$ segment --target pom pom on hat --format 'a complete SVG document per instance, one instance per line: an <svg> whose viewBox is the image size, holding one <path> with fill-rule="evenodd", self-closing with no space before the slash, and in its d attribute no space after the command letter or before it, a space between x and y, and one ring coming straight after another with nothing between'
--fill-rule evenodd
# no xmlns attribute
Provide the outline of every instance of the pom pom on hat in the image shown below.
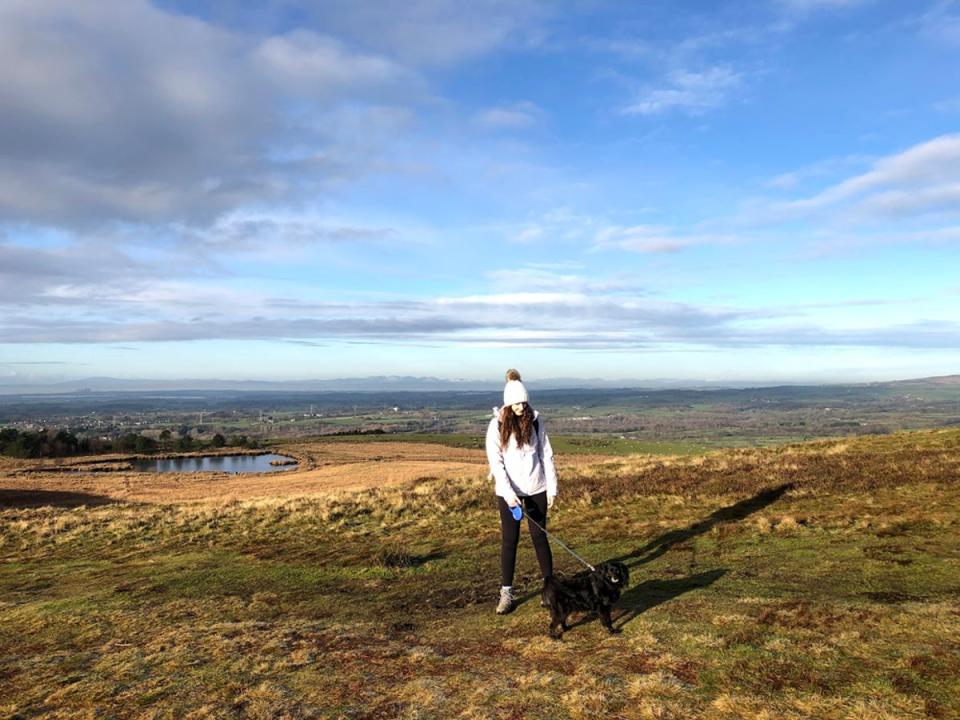
<svg viewBox="0 0 960 720"><path fill-rule="evenodd" d="M525 403L529 401L528 393L525 387L521 381L520 373L514 369L509 369L506 374L506 383L503 395L503 402L505 406L521 403Z"/></svg>

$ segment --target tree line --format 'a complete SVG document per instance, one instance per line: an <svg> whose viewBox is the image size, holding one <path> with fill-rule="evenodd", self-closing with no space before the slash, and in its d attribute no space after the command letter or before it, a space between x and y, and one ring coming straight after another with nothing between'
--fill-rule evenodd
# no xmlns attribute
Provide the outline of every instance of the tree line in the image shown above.
<svg viewBox="0 0 960 720"><path fill-rule="evenodd" d="M126 433L115 438L83 437L64 429L54 432L44 429L37 431L20 431L14 428L2 428L0 432L0 454L18 458L52 458L79 455L117 452L145 454L171 451L184 452L229 446L233 447L258 448L259 443L245 435L226 437L218 432L209 440L196 439L185 433L174 439L170 430L163 430L157 438L137 433Z"/></svg>

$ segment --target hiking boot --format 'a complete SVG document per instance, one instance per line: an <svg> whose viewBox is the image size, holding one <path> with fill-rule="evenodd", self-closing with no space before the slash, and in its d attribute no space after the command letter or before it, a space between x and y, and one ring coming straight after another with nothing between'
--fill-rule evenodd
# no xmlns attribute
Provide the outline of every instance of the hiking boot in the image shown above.
<svg viewBox="0 0 960 720"><path fill-rule="evenodd" d="M500 595L500 599L495 612L500 615L504 615L512 612L515 608L515 601L511 589L505 588L501 588Z"/></svg>

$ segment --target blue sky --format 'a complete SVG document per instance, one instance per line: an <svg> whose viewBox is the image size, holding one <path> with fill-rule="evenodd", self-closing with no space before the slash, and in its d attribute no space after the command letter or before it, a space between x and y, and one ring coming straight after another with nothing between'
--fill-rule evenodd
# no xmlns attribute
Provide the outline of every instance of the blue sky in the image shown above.
<svg viewBox="0 0 960 720"><path fill-rule="evenodd" d="M498 380L505 367L518 366L527 377L790 381L880 380L956 373L960 363L960 3L947 0L763 0L759 2L541 2L532 0L280 1L274 3L14 0L0 10L0 385L94 376L281 380L391 374Z"/></svg>

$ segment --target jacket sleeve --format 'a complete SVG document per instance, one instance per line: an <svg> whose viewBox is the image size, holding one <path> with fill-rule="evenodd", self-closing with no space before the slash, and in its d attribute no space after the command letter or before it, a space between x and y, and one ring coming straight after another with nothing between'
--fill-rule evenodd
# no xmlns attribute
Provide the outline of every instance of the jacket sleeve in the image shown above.
<svg viewBox="0 0 960 720"><path fill-rule="evenodd" d="M497 419L495 417L489 424L486 437L486 450L491 474L495 480L495 494L514 504L518 502L516 495L509 481L504 462L503 454L500 444Z"/></svg>
<svg viewBox="0 0 960 720"><path fill-rule="evenodd" d="M546 490L548 497L556 497L557 493L557 474L553 457L553 451L544 424L541 418L539 421L539 439L542 456L541 455L547 488Z"/></svg>

